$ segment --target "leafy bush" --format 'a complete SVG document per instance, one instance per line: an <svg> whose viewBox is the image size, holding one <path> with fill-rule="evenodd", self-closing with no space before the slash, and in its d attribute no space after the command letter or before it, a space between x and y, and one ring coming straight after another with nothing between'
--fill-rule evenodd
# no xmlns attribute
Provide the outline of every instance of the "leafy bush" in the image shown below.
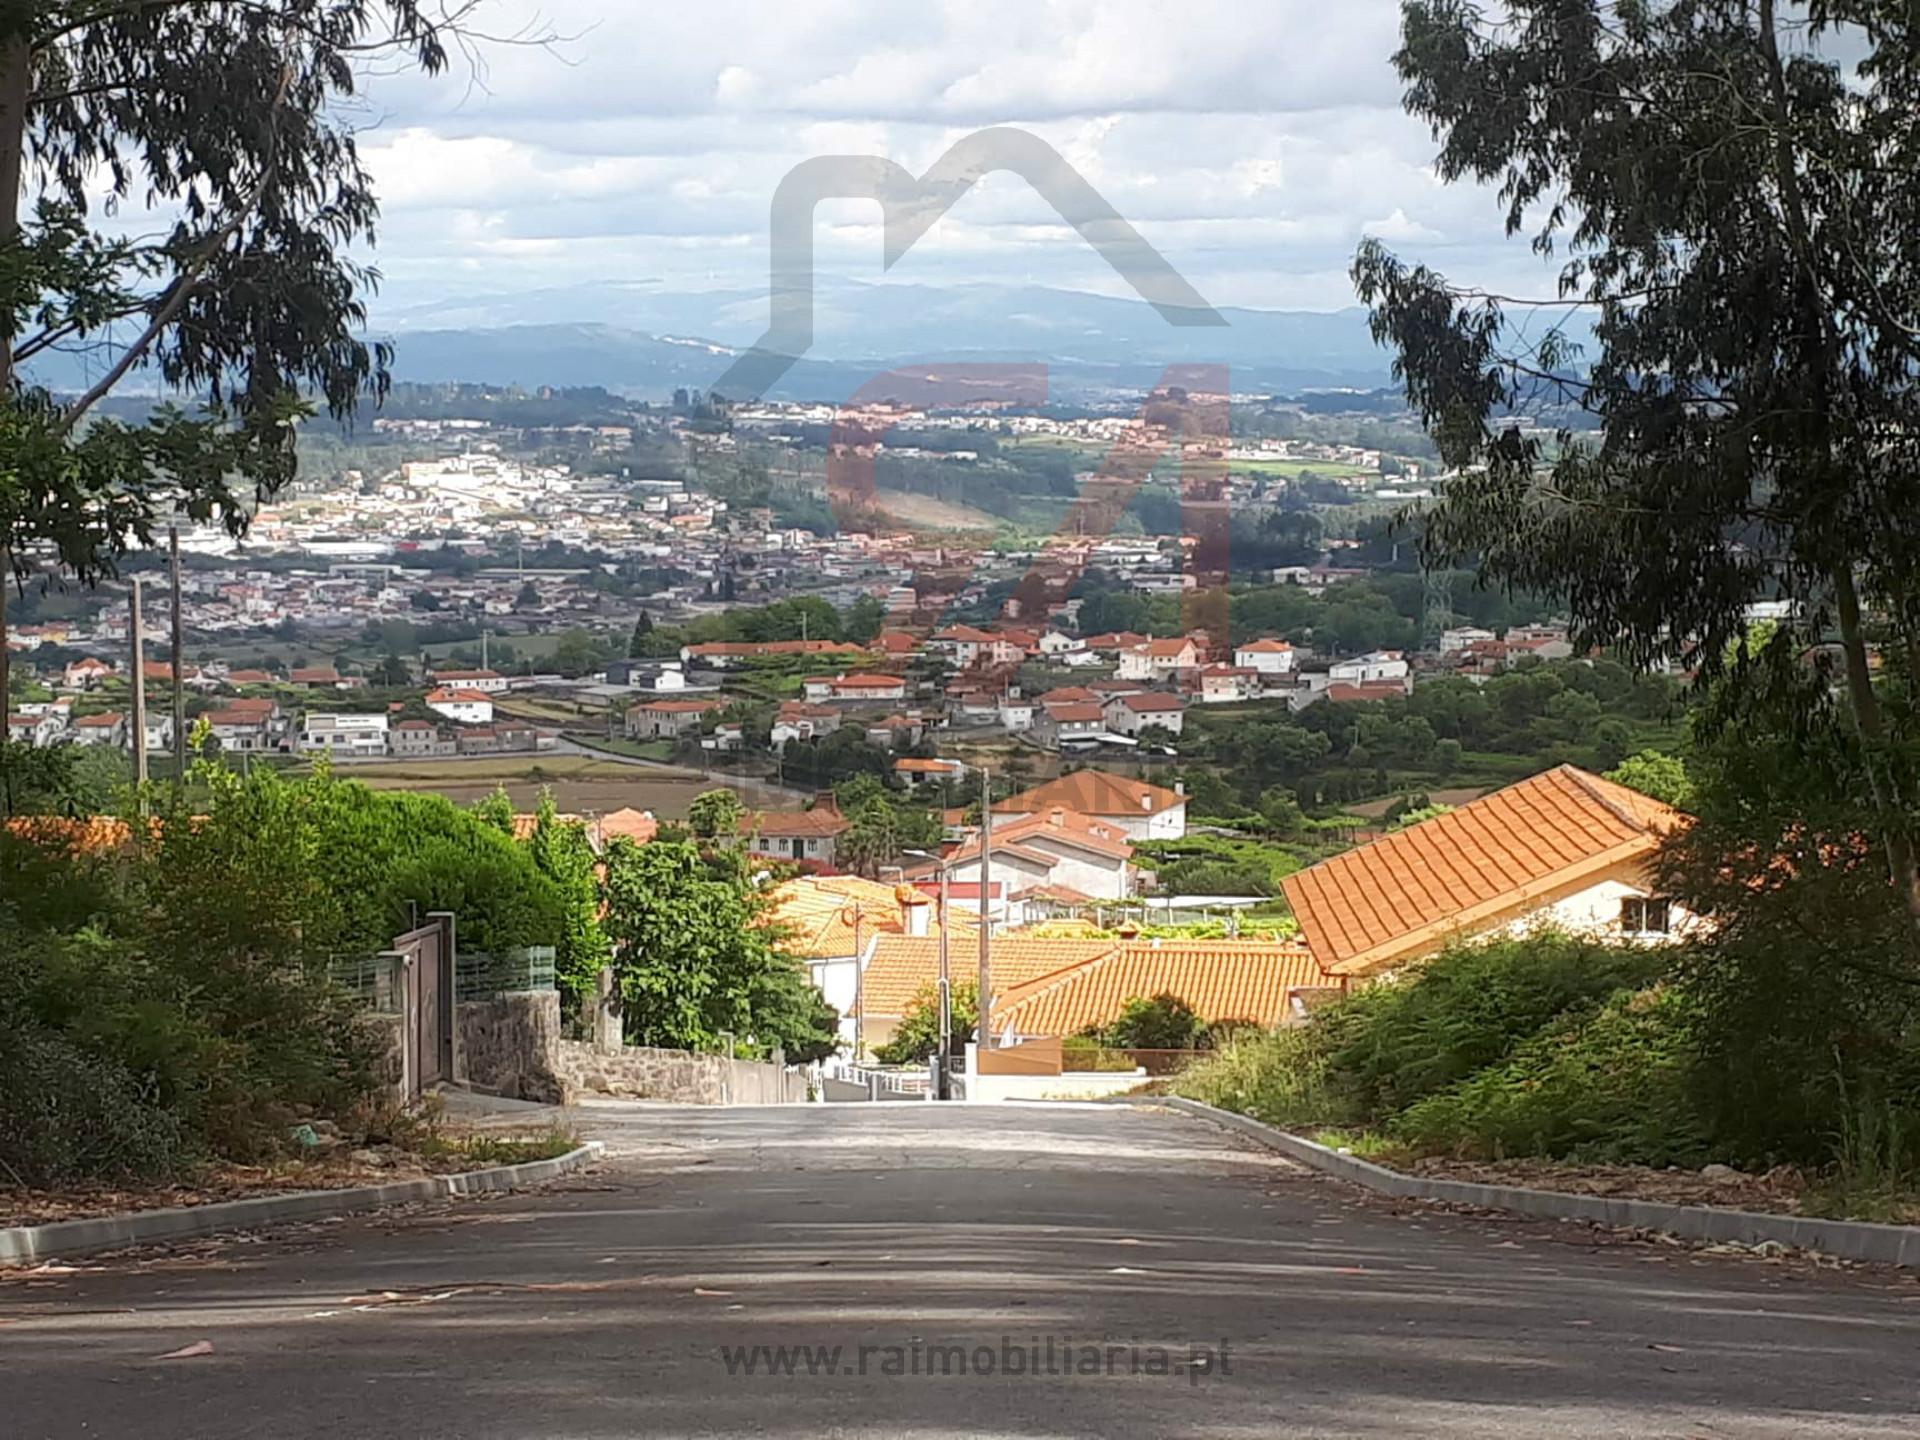
<svg viewBox="0 0 1920 1440"><path fill-rule="evenodd" d="M1667 985L1617 993L1595 1012L1568 1015L1519 1047L1511 1057L1409 1107L1388 1126L1393 1135L1418 1150L1481 1159L1534 1156L1655 1165L1697 1166L1712 1155L1709 1133L1693 1097L1692 1005L1684 993Z"/></svg>
<svg viewBox="0 0 1920 1440"><path fill-rule="evenodd" d="M1126 1002L1119 1016L1106 1028L1102 1037L1108 1046L1125 1049L1191 1049L1199 1045L1207 1026L1189 1004L1176 995L1161 992L1150 998L1135 997Z"/></svg>
<svg viewBox="0 0 1920 1440"><path fill-rule="evenodd" d="M1655 949L1607 944L1543 930L1522 937L1455 946L1429 962L1408 982L1373 986L1322 1012L1315 1021L1333 1048L1332 1064L1356 1111L1365 1116L1385 1116L1501 1060L1562 1013L1593 1008L1618 989L1642 987L1658 977L1666 961Z"/></svg>
<svg viewBox="0 0 1920 1440"><path fill-rule="evenodd" d="M57 1032L0 1020L0 1180L28 1187L52 1187L87 1179L130 1181L165 1178L179 1168L189 1148L178 1116L156 1102L125 1065L87 1050Z"/></svg>
<svg viewBox="0 0 1920 1440"><path fill-rule="evenodd" d="M1310 1025L1234 1037L1202 1061L1181 1072L1173 1085L1177 1093L1277 1125L1295 1125L1358 1120L1344 1088L1335 1083L1327 1031L1316 1022Z"/></svg>

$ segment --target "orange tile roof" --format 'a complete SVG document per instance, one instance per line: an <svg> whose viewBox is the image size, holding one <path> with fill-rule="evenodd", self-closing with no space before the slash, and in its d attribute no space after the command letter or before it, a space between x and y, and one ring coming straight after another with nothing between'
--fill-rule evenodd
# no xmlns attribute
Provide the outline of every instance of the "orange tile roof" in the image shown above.
<svg viewBox="0 0 1920 1440"><path fill-rule="evenodd" d="M855 954L855 914L858 910L859 945L863 949L880 934L906 934L905 903L934 905L913 887L897 887L854 876L803 876L777 886L771 893L770 920L788 931L779 948L791 955L812 959L849 956ZM951 944L977 945L977 925L963 913L953 913ZM937 937L939 927L937 917L929 914L929 933ZM903 903L901 891L905 889L912 900Z"/></svg>
<svg viewBox="0 0 1920 1440"><path fill-rule="evenodd" d="M996 813L1037 812L1059 807L1085 816L1104 817L1156 814L1185 803L1185 797L1165 788L1094 769L1082 769L1016 795L995 806Z"/></svg>
<svg viewBox="0 0 1920 1440"><path fill-rule="evenodd" d="M839 835L847 829L849 822L835 810L817 809L811 811L755 812L742 816L740 832L766 838L825 838Z"/></svg>
<svg viewBox="0 0 1920 1440"><path fill-rule="evenodd" d="M1269 1027L1287 1017L1289 993L1296 988L1322 986L1327 981L1308 948L1297 943L1245 940L1203 940L1199 941L1111 942L1108 952L1011 989L1001 997L994 1022L996 1033L1007 1024L1023 1035L1068 1035L1113 1022L1129 1000L1169 993L1188 1003L1204 1021L1250 1020Z"/></svg>
<svg viewBox="0 0 1920 1440"><path fill-rule="evenodd" d="M1368 974L1434 946L1459 930L1501 920L1615 864L1644 858L1683 816L1660 802L1580 769L1563 765L1293 874L1282 885L1309 945L1330 974Z"/></svg>
<svg viewBox="0 0 1920 1440"><path fill-rule="evenodd" d="M1124 861L1131 858L1134 849L1122 832L1109 822L1056 807L1045 812L996 821L992 837L994 849L1023 847L1030 848L1039 842L1047 841L1070 846ZM979 838L977 833L950 858L951 863L973 858L979 854Z"/></svg>
<svg viewBox="0 0 1920 1440"><path fill-rule="evenodd" d="M938 973L938 938L883 934L876 941L862 980L862 998L867 1016L894 1017L903 1014L917 993L936 984ZM996 934L992 940L991 959L995 996L1004 995L1011 988L1086 961L1115 947L1113 939L1044 939ZM950 977L958 984L977 977L977 951L949 940Z"/></svg>
<svg viewBox="0 0 1920 1440"><path fill-rule="evenodd" d="M635 710L665 714L695 714L722 707L718 701L711 699L659 699L640 702L629 708L629 713Z"/></svg>
<svg viewBox="0 0 1920 1440"><path fill-rule="evenodd" d="M1245 653L1270 654L1290 653L1293 648L1290 643L1269 637L1263 638L1237 646L1238 651Z"/></svg>

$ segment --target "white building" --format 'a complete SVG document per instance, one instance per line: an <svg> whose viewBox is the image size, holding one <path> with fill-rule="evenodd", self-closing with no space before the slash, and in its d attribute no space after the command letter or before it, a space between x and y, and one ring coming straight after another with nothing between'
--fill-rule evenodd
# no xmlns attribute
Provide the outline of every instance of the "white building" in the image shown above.
<svg viewBox="0 0 1920 1440"><path fill-rule="evenodd" d="M1176 736L1183 732L1185 704L1179 697L1164 692L1144 691L1117 695L1106 701L1102 708L1103 719L1110 732L1136 738L1145 730L1156 727Z"/></svg>
<svg viewBox="0 0 1920 1440"><path fill-rule="evenodd" d="M1409 665L1399 651L1377 651L1331 664L1327 672L1329 684L1367 684L1385 681L1404 680L1409 676Z"/></svg>
<svg viewBox="0 0 1920 1440"><path fill-rule="evenodd" d="M301 749L351 757L381 756L387 754L389 741L389 717L385 714L311 713L304 715L300 741Z"/></svg>
<svg viewBox="0 0 1920 1440"><path fill-rule="evenodd" d="M488 725L493 720L493 702L486 693L475 690L447 688L440 688L428 692L425 701L427 707L436 713L460 723Z"/></svg>
<svg viewBox="0 0 1920 1440"><path fill-rule="evenodd" d="M1283 675L1293 672L1296 658L1294 648L1290 643L1272 638L1262 638L1235 648L1233 664L1237 668L1253 670L1262 675Z"/></svg>
<svg viewBox="0 0 1920 1440"><path fill-rule="evenodd" d="M509 677L490 669L442 671L433 672L432 679L436 687L473 691L489 695L503 693L510 689Z"/></svg>

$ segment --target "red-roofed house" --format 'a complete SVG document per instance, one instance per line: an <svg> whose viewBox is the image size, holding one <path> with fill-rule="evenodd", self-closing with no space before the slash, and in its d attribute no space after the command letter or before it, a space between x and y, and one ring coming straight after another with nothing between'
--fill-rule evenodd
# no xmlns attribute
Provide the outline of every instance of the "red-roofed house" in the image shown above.
<svg viewBox="0 0 1920 1440"><path fill-rule="evenodd" d="M1374 976L1427 959L1455 938L1519 931L1538 924L1617 938L1663 939L1684 930L1690 919L1676 904L1652 892L1645 862L1666 834L1685 817L1641 793L1570 766L1560 766L1317 864L1282 881L1305 939L1326 971L1334 976Z"/></svg>
<svg viewBox="0 0 1920 1440"><path fill-rule="evenodd" d="M1178 637L1167 639L1155 639L1120 651L1117 675L1118 679L1148 682L1164 682L1177 679L1187 672L1198 669L1202 661L1200 649L1190 637Z"/></svg>
<svg viewBox="0 0 1920 1440"><path fill-rule="evenodd" d="M1235 647L1233 662L1234 666L1252 670L1264 675L1283 675L1293 671L1296 657L1293 646L1287 642L1269 637L1264 637Z"/></svg>
<svg viewBox="0 0 1920 1440"><path fill-rule="evenodd" d="M1181 733L1184 725L1185 702L1175 695L1157 691L1144 691L1112 697L1101 709L1108 731L1135 738L1145 729L1157 727L1177 736Z"/></svg>
<svg viewBox="0 0 1920 1440"><path fill-rule="evenodd" d="M722 707L719 701L705 698L647 699L630 707L626 712L625 725L627 737L631 739L674 738L697 732L704 716Z"/></svg>
<svg viewBox="0 0 1920 1440"><path fill-rule="evenodd" d="M436 713L463 724L487 725L493 720L493 703L491 697L483 691L442 687L429 691L425 698L426 706Z"/></svg>

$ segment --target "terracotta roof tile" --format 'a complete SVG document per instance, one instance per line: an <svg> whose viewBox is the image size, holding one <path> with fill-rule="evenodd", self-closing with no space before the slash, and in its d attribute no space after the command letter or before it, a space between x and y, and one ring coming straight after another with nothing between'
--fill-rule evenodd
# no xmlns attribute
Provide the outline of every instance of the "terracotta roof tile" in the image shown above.
<svg viewBox="0 0 1920 1440"><path fill-rule="evenodd" d="M861 984L866 1015L885 1017L900 1016L918 993L935 985L938 974L938 938L885 934L877 938ZM1005 995L1011 988L1093 958L1113 948L1112 939L1080 940L1039 939L995 934L991 951L995 996ZM949 941L950 974L957 984L977 975L977 952L954 945Z"/></svg>
<svg viewBox="0 0 1920 1440"><path fill-rule="evenodd" d="M1182 999L1207 1021L1249 1020L1269 1027L1288 1017L1288 997L1294 989L1324 985L1326 978L1306 946L1291 942L1205 940L1113 943L1109 952L1006 991L1001 999L994 1024L997 1032L1007 1024L1023 1035L1068 1035L1113 1022L1129 1000L1170 993Z"/></svg>
<svg viewBox="0 0 1920 1440"><path fill-rule="evenodd" d="M1057 806L1071 812L1094 817L1131 816L1157 814L1185 803L1185 796L1159 786L1118 776L1099 769L1082 769L1016 795L995 806L996 813L1046 811Z"/></svg>
<svg viewBox="0 0 1920 1440"><path fill-rule="evenodd" d="M1494 920L1589 872L1649 853L1681 814L1637 792L1570 766L1561 766L1292 875L1282 884L1308 942L1330 974L1369 974L1430 945L1454 928Z"/></svg>

